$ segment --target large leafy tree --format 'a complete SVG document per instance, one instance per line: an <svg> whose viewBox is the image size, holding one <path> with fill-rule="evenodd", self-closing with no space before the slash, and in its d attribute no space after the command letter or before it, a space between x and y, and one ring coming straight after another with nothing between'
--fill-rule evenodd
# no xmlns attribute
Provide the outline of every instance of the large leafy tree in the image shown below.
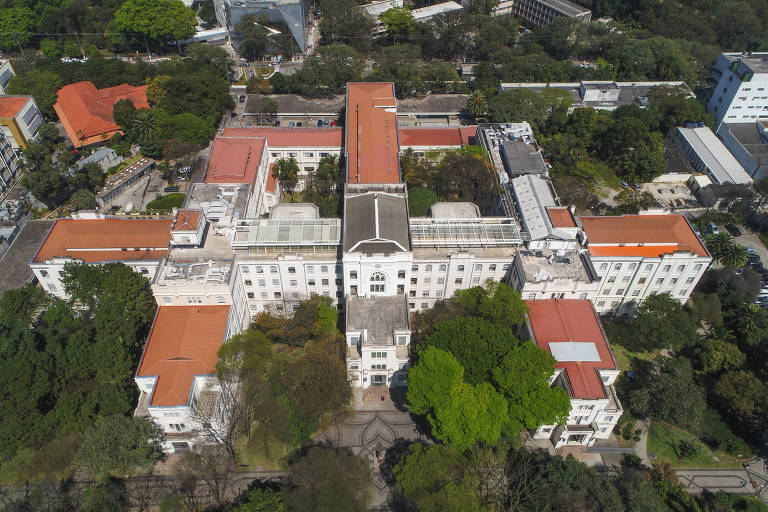
<svg viewBox="0 0 768 512"><path fill-rule="evenodd" d="M312 510L318 512L363 512L368 510L372 480L368 461L342 448L328 448L316 446L308 449L306 454L294 461L289 468L289 477L290 485L283 493L283 498L287 512L296 512Z"/></svg>
<svg viewBox="0 0 768 512"><path fill-rule="evenodd" d="M651 294L638 306L636 317L628 322L606 322L605 326L610 338L615 342L633 351L646 351L665 348L677 348L691 344L696 340L696 331L697 325L679 301L668 294Z"/></svg>
<svg viewBox="0 0 768 512"><path fill-rule="evenodd" d="M319 3L323 16L319 28L322 38L326 44L346 44L354 47L361 52L370 49L371 41L371 30L375 25L374 21L363 12L355 0L325 0Z"/></svg>
<svg viewBox="0 0 768 512"><path fill-rule="evenodd" d="M142 41L142 36L158 45L164 44L168 40L183 40L194 34L196 23L196 14L179 0L126 0L115 13L114 18L109 26L110 33L127 36L129 40Z"/></svg>
<svg viewBox="0 0 768 512"><path fill-rule="evenodd" d="M337 44L322 47L306 58L303 68L297 73L292 82L297 92L307 96L325 96L342 92L348 82L362 80L364 65L363 56L352 46L345 44Z"/></svg>
<svg viewBox="0 0 768 512"><path fill-rule="evenodd" d="M493 444L499 439L506 416L507 405L503 397L486 381L474 386L463 381L464 368L450 353L433 347L429 347L420 354L418 363L409 371L409 385L407 396L411 411L417 414L426 414L432 426L432 432L435 437L453 446L460 451L478 442Z"/></svg>
<svg viewBox="0 0 768 512"><path fill-rule="evenodd" d="M732 423L738 426L742 434L752 439L756 442L768 427L768 384L749 371L736 371L726 373L719 378L714 387L714 392L720 409L725 412Z"/></svg>
<svg viewBox="0 0 768 512"><path fill-rule="evenodd" d="M0 47L7 51L13 51L27 45L31 38L34 31L36 18L32 10L26 7L10 7L6 5L4 9L0 9ZM10 4L13 5L24 5L22 4Z"/></svg>
<svg viewBox="0 0 768 512"><path fill-rule="evenodd" d="M413 33L415 29L415 22L413 16L407 7L394 7L384 12L379 15L379 21L385 25L390 35L404 37Z"/></svg>
<svg viewBox="0 0 768 512"><path fill-rule="evenodd" d="M160 427L149 419L137 417L110 416L98 418L92 426L84 433L84 437L76 455L75 462L78 467L92 476L101 478L110 476L121 477L129 476L138 468L148 468L158 460L161 454L159 441L163 437Z"/></svg>
<svg viewBox="0 0 768 512"><path fill-rule="evenodd" d="M535 429L541 425L564 424L571 410L570 399L566 390L558 386L550 386L549 379L554 375L556 359L529 340L513 348L504 356L499 365L492 370L493 380L499 392L507 399L509 428L509 432L518 432L523 429Z"/></svg>
<svg viewBox="0 0 768 512"><path fill-rule="evenodd" d="M466 314L483 318L496 324L512 328L524 322L527 311L527 307L519 292L510 286L503 283L488 280L482 287L474 287L464 290L457 291L455 298L456 303L463 308Z"/></svg>
<svg viewBox="0 0 768 512"><path fill-rule="evenodd" d="M282 158L277 160L274 164L273 175L289 193L292 193L298 182L299 167L295 159L292 157L288 159Z"/></svg>
<svg viewBox="0 0 768 512"><path fill-rule="evenodd" d="M508 328L477 317L461 316L438 323L433 334L426 339L427 346L433 346L451 353L464 368L466 381L472 384L490 381L492 371L505 356L511 350L519 344L519 340L514 336L514 332Z"/></svg>
<svg viewBox="0 0 768 512"><path fill-rule="evenodd" d="M425 512L438 512L449 509L459 512L474 512L481 509L481 500L470 462L464 455L448 447L440 445L426 446L422 444L412 444L409 448L409 452L394 468L397 491L415 506L417 510Z"/></svg>
<svg viewBox="0 0 768 512"><path fill-rule="evenodd" d="M28 94L33 96L37 105L49 120L55 119L56 115L52 105L56 102L57 92L64 84L62 77L53 71L33 69L25 73L18 74L10 80L7 86L7 94Z"/></svg>

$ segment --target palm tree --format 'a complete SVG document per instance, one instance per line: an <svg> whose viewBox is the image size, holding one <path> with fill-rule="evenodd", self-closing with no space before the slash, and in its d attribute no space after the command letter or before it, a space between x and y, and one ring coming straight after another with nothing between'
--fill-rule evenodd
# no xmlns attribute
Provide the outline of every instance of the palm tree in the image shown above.
<svg viewBox="0 0 768 512"><path fill-rule="evenodd" d="M285 190L293 196L293 191L298 181L299 168L295 158L291 157L290 159L281 158L276 161L274 165L273 174L279 182L280 181Z"/></svg>
<svg viewBox="0 0 768 512"><path fill-rule="evenodd" d="M488 106L485 93L481 90L478 89L473 91L471 97L467 101L465 108L467 113L475 117L479 117L486 114Z"/></svg>
<svg viewBox="0 0 768 512"><path fill-rule="evenodd" d="M135 136L137 141L141 142L151 140L157 134L156 119L154 113L150 110L142 110L137 112L131 123L131 130Z"/></svg>
<svg viewBox="0 0 768 512"><path fill-rule="evenodd" d="M712 256L719 261L730 249L734 245L733 238L729 233L722 233L709 235L704 238L706 247Z"/></svg>
<svg viewBox="0 0 768 512"><path fill-rule="evenodd" d="M746 247L735 243L733 243L726 253L719 258L720 262L724 265L735 268L742 268L747 264L748 258L748 253Z"/></svg>
<svg viewBox="0 0 768 512"><path fill-rule="evenodd" d="M312 176L312 188L325 197L330 197L335 190L340 168L339 167L338 159L336 155L328 155L321 158L317 169Z"/></svg>

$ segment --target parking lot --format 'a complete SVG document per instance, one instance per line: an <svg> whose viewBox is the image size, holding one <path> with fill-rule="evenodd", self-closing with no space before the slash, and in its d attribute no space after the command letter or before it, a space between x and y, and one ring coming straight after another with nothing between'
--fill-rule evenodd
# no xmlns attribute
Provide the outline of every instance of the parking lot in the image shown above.
<svg viewBox="0 0 768 512"><path fill-rule="evenodd" d="M652 183L640 184L640 190L650 192L660 204L661 207L673 209L698 207L699 205L697 201L685 183Z"/></svg>

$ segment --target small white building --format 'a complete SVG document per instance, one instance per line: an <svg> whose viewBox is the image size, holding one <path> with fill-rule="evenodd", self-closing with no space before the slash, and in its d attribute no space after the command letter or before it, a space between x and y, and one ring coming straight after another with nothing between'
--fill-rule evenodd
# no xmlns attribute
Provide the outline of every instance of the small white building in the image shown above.
<svg viewBox="0 0 768 512"><path fill-rule="evenodd" d="M6 88L10 80L15 76L15 72L9 60L0 60L0 94L6 94Z"/></svg>
<svg viewBox="0 0 768 512"><path fill-rule="evenodd" d="M623 410L613 385L620 371L607 339L591 302L587 300L555 300L527 300L528 316L525 327L526 335L543 350L550 352L556 360L555 374L550 378L550 385L559 386L566 390L571 400L571 410L565 425L542 425L534 432L533 439L550 439L555 448L567 445L592 445L597 439L608 439Z"/></svg>
<svg viewBox="0 0 768 512"><path fill-rule="evenodd" d="M708 127L702 126L694 127L676 127L670 136L672 140L686 157L694 168L700 172L707 174L714 183L719 184L731 183L736 184L749 184L753 181L750 176L736 159Z"/></svg>
<svg viewBox="0 0 768 512"><path fill-rule="evenodd" d="M509 277L509 284L521 293L522 297L527 300L544 299L588 299L593 301L597 298L600 286L600 279L592 265L589 255L585 250L559 251L545 250L521 250L516 253L511 273Z"/></svg>
<svg viewBox="0 0 768 512"><path fill-rule="evenodd" d="M377 295L372 297L349 297L346 302L346 329L348 378L352 386L366 388L373 385L385 385L390 387L406 385L409 356L410 334L409 314L405 296L399 295L381 296Z"/></svg>

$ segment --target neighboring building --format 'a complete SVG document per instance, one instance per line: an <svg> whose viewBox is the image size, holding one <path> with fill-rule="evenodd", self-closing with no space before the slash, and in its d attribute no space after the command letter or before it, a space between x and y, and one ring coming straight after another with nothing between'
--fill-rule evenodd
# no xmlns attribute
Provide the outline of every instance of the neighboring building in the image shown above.
<svg viewBox="0 0 768 512"><path fill-rule="evenodd" d="M209 306L196 305L192 306L159 306L135 378L140 394L135 415L152 418L165 433L163 448L166 452L183 451L206 439L201 435L202 421L221 421L221 417L209 413L201 418L195 406L215 407L215 395L218 386L216 376L217 352L228 336L229 305L217 305Z"/></svg>
<svg viewBox="0 0 768 512"><path fill-rule="evenodd" d="M44 122L42 115L32 96L20 95L0 96L0 128L5 136L11 143L14 149L21 150L26 149L27 145L36 135L39 128Z"/></svg>
<svg viewBox="0 0 768 512"><path fill-rule="evenodd" d="M567 0L515 0L512 4L511 12L525 21L527 25L535 27L551 23L557 18L564 17L577 19L583 22L587 22L591 20L591 11L582 6Z"/></svg>
<svg viewBox="0 0 768 512"><path fill-rule="evenodd" d="M466 126L412 127L413 128L400 127L398 131L399 135L399 143L401 151L410 149L420 156L432 151L441 151L457 149L463 146L471 144L471 140L476 136L477 125Z"/></svg>
<svg viewBox="0 0 768 512"><path fill-rule="evenodd" d="M215 137L204 181L205 183L234 185L245 184L249 186L250 195L247 201L245 216L252 218L267 212L264 195L270 171L270 167L265 144L265 139L261 137L241 137L226 135Z"/></svg>
<svg viewBox="0 0 768 512"><path fill-rule="evenodd" d="M339 95L323 98L306 98L294 94L262 95L250 94L248 98L244 116L249 120L253 120L256 124L275 125L286 128L334 127L344 107L345 95ZM469 94L431 94L418 98L408 98L397 100L397 121L399 126L446 125L459 125L466 119L463 113Z"/></svg>
<svg viewBox="0 0 768 512"><path fill-rule="evenodd" d="M587 299L594 302L598 295L600 284L600 279L596 272L586 251L582 250L559 251L547 250L528 250L515 253L513 268L508 283L521 293L522 297L527 300L544 299Z"/></svg>
<svg viewBox="0 0 768 512"><path fill-rule="evenodd" d="M378 19L378 16L390 9L398 7L403 7L403 0L382 0L360 5L360 9L374 19Z"/></svg>
<svg viewBox="0 0 768 512"><path fill-rule="evenodd" d="M231 40L237 46L240 41L231 37L236 32L235 28L242 19L250 14L259 17L265 17L271 22L280 21L284 22L301 52L305 52L307 41L306 31L308 20L307 21L308 3L304 0L214 0L214 8L218 24L222 27L226 27L230 33Z"/></svg>
<svg viewBox="0 0 768 512"><path fill-rule="evenodd" d="M86 165L90 163L95 163L105 172L111 167L123 162L123 158L117 155L116 151L114 149L107 147L102 147L90 155L84 158L76 163L78 169L82 169Z"/></svg>
<svg viewBox="0 0 768 512"><path fill-rule="evenodd" d="M453 1L449 1L414 9L411 10L411 14L416 22L426 23L430 21L434 16L446 14L462 10L462 6L458 3Z"/></svg>
<svg viewBox="0 0 768 512"><path fill-rule="evenodd" d="M154 276L160 262L167 254L170 237L171 220L144 220L105 218L94 218L90 219L60 219L56 220L30 264L32 269L40 284L47 292L60 298L67 298L61 281L64 265L69 262L80 262L90 264L99 264L109 262L122 262L151 280Z"/></svg>
<svg viewBox="0 0 768 512"><path fill-rule="evenodd" d="M0 60L0 94L5 95L6 93L6 88L11 79L15 76L15 72L9 60Z"/></svg>
<svg viewBox="0 0 768 512"><path fill-rule="evenodd" d="M519 138L512 140L505 140L501 142L500 153L504 167L511 180L521 175L533 174L544 175L548 175L548 169L541 153L536 146Z"/></svg>
<svg viewBox="0 0 768 512"><path fill-rule="evenodd" d="M710 177L713 183L720 184L730 183L737 184L749 184L753 181L750 176L723 144L708 127L702 126L695 127L676 127L670 136L672 141L678 146L694 168Z"/></svg>
<svg viewBox="0 0 768 512"><path fill-rule="evenodd" d="M751 177L755 179L768 175L768 120L756 120L755 122L739 123L721 123L717 133L725 146Z"/></svg>
<svg viewBox="0 0 768 512"><path fill-rule="evenodd" d="M594 81L583 81L581 82L557 83L500 83L501 92L517 89L525 89L540 93L548 88L565 90L569 93L572 99L570 110L580 107L587 107L602 110L614 110L623 105L634 105L642 107L647 107L649 103L648 96L654 87L676 88L690 97L695 97L693 93L683 81L632 82Z"/></svg>
<svg viewBox="0 0 768 512"><path fill-rule="evenodd" d="M651 294L669 293L672 297L683 303L687 301L696 285L713 260L687 220L683 215L667 215L642 214L613 217L578 217L586 237L586 243L592 262L600 277L600 291L595 304L596 310L601 314L614 314L624 316L632 314L639 303Z"/></svg>
<svg viewBox="0 0 768 512"><path fill-rule="evenodd" d="M14 149L12 142L13 139L10 139L0 130L0 193L4 194L7 190L8 191L19 176L19 172L21 168L21 159L18 150Z"/></svg>
<svg viewBox="0 0 768 512"><path fill-rule="evenodd" d="M720 123L739 123L752 122L759 119L768 119L768 53L721 53L712 71L711 85L712 91L707 104L707 110L716 117L716 128L719 132Z"/></svg>
<svg viewBox="0 0 768 512"><path fill-rule="evenodd" d="M550 353L556 360L555 373L550 380L551 386L559 386L566 390L571 400L571 410L565 425L544 425L539 427L533 435L534 439L550 439L555 448L567 445L578 445L591 446L599 439L608 439L623 410L613 385L620 372L604 331L590 301L584 300L527 300L528 316L526 324L527 335L542 349Z"/></svg>
<svg viewBox="0 0 768 512"><path fill-rule="evenodd" d="M97 203L100 207L106 207L114 199L131 186L143 177L154 172L156 162L150 158L143 157L124 168L120 171L108 177L95 199Z"/></svg>
<svg viewBox="0 0 768 512"><path fill-rule="evenodd" d="M57 101L53 106L62 123L69 138L75 148L106 141L119 132L121 128L115 123L113 115L113 105L120 100L130 100L137 109L150 108L144 92L147 86L133 86L126 84L98 90L92 82L84 81L66 85L57 92Z"/></svg>
<svg viewBox="0 0 768 512"><path fill-rule="evenodd" d="M510 181L510 185L519 217L523 228L528 234L530 241L527 246L531 249L576 250L580 245L580 230L570 210L557 206L551 182L539 176L531 174L520 176Z"/></svg>

